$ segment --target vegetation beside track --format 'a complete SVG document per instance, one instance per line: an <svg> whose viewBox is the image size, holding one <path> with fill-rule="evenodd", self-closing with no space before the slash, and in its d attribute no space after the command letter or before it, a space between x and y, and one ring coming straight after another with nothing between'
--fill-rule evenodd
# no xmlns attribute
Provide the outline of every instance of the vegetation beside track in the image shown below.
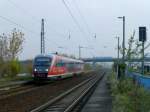
<svg viewBox="0 0 150 112"><path fill-rule="evenodd" d="M32 77L30 76L17 76L13 78L9 77L1 78L0 81L0 87L6 86L9 85L13 85L14 82L21 81L28 81L32 80Z"/></svg>
<svg viewBox="0 0 150 112"><path fill-rule="evenodd" d="M136 83L136 81L130 78L124 78L117 80L114 72L112 72L108 79L111 89L113 100L113 108L112 112L149 112L150 110L150 93L149 91L144 89L143 87Z"/></svg>
<svg viewBox="0 0 150 112"><path fill-rule="evenodd" d="M47 84L45 84L41 86L37 85L37 88L34 88L21 93L17 94L7 97L0 99L0 111L5 112L13 112L11 111L20 112L28 112L37 107L52 99L66 91L70 89L81 82L95 75L96 70L95 72L90 71L92 72L87 72L86 74L82 74L79 76L75 76L72 78L68 78L61 80L57 81L53 81ZM3 106L4 105L6 106Z"/></svg>
<svg viewBox="0 0 150 112"><path fill-rule="evenodd" d="M21 67L20 69L20 64L18 59L18 55L23 49L23 43L25 38L24 37L24 33L23 33L20 31L14 28L11 32L12 33L6 34L3 33L1 36L0 34L0 78L9 77L15 77L19 72L20 74Z"/></svg>

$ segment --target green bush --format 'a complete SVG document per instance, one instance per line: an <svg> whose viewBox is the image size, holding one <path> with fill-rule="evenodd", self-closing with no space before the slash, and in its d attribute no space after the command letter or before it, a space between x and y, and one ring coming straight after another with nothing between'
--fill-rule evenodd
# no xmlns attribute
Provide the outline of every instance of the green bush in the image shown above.
<svg viewBox="0 0 150 112"><path fill-rule="evenodd" d="M21 68L21 73L27 73L32 74L33 64L33 60L24 60L26 61L22 61L20 62Z"/></svg>
<svg viewBox="0 0 150 112"><path fill-rule="evenodd" d="M110 83L111 87L111 90L113 98L113 112L150 112L150 92L147 90L146 90L141 86L136 83L135 80L134 80L130 78L125 77L125 78L118 80L117 79L115 75L115 73L111 73L113 74L110 77L109 75L109 80L111 84Z"/></svg>
<svg viewBox="0 0 150 112"><path fill-rule="evenodd" d="M33 68L32 62L28 64L27 67L27 72L30 74L32 74Z"/></svg>
<svg viewBox="0 0 150 112"><path fill-rule="evenodd" d="M0 68L0 77L2 78L8 75L8 63L2 62L1 61Z"/></svg>
<svg viewBox="0 0 150 112"><path fill-rule="evenodd" d="M90 64L84 64L84 69L85 71L90 70L92 70L92 65Z"/></svg>
<svg viewBox="0 0 150 112"><path fill-rule="evenodd" d="M14 60L13 60L9 62L9 66L7 67L9 67L8 74L9 77L14 77L19 73L21 69L19 61L16 59Z"/></svg>

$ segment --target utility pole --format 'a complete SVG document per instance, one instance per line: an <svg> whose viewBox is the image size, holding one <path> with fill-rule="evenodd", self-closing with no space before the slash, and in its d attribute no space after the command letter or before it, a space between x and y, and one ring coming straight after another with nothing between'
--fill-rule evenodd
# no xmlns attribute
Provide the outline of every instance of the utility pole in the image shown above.
<svg viewBox="0 0 150 112"><path fill-rule="evenodd" d="M144 41L142 41L142 59L143 57L142 62L142 73L144 76Z"/></svg>
<svg viewBox="0 0 150 112"><path fill-rule="evenodd" d="M125 60L125 16L123 16L123 64Z"/></svg>
<svg viewBox="0 0 150 112"><path fill-rule="evenodd" d="M118 58L118 64L119 62L119 46L120 42L119 44L120 39L121 38L117 37L118 41L118 54L117 52Z"/></svg>
<svg viewBox="0 0 150 112"><path fill-rule="evenodd" d="M45 52L45 41L44 32L45 34L44 29L44 19L42 19L41 26L41 54L44 54Z"/></svg>
<svg viewBox="0 0 150 112"><path fill-rule="evenodd" d="M123 20L123 40L122 45L123 51L123 55L122 60L124 64L125 62L125 16L121 16L123 17L118 17L118 18Z"/></svg>
<svg viewBox="0 0 150 112"><path fill-rule="evenodd" d="M117 54L118 56L117 69L117 78L121 77L120 76L119 69L119 43L120 45L119 41L121 41L119 39L121 38L117 37L118 41L118 50Z"/></svg>
<svg viewBox="0 0 150 112"><path fill-rule="evenodd" d="M81 48L82 48L79 44L79 60L81 57Z"/></svg>

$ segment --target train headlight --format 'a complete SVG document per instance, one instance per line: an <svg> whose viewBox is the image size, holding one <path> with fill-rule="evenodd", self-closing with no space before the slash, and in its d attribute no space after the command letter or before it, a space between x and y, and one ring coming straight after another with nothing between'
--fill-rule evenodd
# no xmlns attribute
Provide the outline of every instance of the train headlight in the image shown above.
<svg viewBox="0 0 150 112"><path fill-rule="evenodd" d="M48 69L45 69L46 72L48 72Z"/></svg>
<svg viewBox="0 0 150 112"><path fill-rule="evenodd" d="M34 71L36 72L37 70L35 67Z"/></svg>

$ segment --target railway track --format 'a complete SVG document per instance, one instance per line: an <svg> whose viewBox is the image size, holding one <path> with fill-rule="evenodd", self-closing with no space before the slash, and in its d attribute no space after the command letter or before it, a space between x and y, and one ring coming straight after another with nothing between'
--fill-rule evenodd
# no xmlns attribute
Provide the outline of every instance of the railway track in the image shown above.
<svg viewBox="0 0 150 112"><path fill-rule="evenodd" d="M46 83L36 83L33 81L32 81L22 84L19 85L19 84L12 86L8 86L1 88L0 89L0 99L6 98L10 96L21 94L26 92L31 91L35 89L40 88L42 86L50 84L54 82L55 81L49 81L49 83L44 82Z"/></svg>
<svg viewBox="0 0 150 112"><path fill-rule="evenodd" d="M23 83L11 85L6 86L2 87L0 87L0 99L5 98L7 97L16 94L14 95L21 93L31 90L35 88L35 89L39 87L44 84L45 85L46 84L50 84L54 82L57 82L53 80L54 81L48 81L48 83L44 82L46 83L36 83L33 81L28 81Z"/></svg>
<svg viewBox="0 0 150 112"><path fill-rule="evenodd" d="M30 112L55 112L53 111L58 112L68 112L77 111L81 109L84 104L87 100L87 99L91 94L98 83L103 77L105 73L100 74L102 75L97 75L90 78L79 84L65 92L51 100L37 108L36 108Z"/></svg>
<svg viewBox="0 0 150 112"><path fill-rule="evenodd" d="M0 99L8 97L14 95L25 92L26 91L30 90L37 87L38 86L35 86L33 82L32 83L26 84L24 84L12 86L8 87L10 86L2 88L0 90Z"/></svg>

